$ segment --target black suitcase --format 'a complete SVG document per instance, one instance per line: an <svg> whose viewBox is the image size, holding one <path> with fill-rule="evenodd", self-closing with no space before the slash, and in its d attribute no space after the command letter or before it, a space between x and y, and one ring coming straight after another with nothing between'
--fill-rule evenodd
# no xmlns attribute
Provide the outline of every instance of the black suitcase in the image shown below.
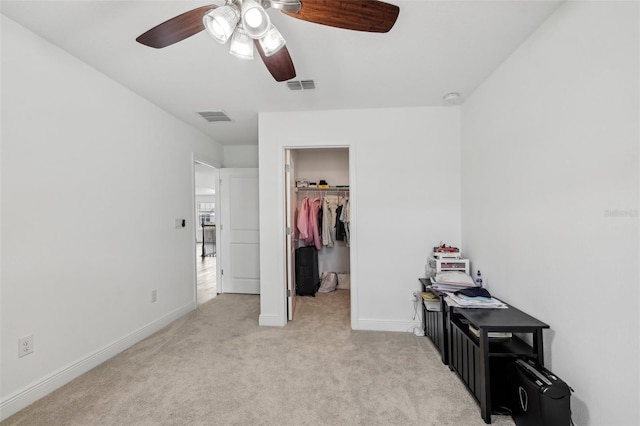
<svg viewBox="0 0 640 426"><path fill-rule="evenodd" d="M513 399L512 406L512 416L517 426L571 426L570 396L572 390L565 382L546 369L528 360L518 359L515 363L514 386L511 387Z"/></svg>
<svg viewBox="0 0 640 426"><path fill-rule="evenodd" d="M295 261L296 285L296 294L303 296L314 296L320 285L320 281L318 263L318 254L317 249L313 246L301 247L296 250Z"/></svg>

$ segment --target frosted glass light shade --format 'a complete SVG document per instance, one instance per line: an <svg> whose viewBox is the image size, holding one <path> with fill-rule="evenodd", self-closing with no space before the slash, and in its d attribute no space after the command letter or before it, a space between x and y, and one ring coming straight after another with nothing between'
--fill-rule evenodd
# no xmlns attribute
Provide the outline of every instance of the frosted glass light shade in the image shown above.
<svg viewBox="0 0 640 426"><path fill-rule="evenodd" d="M230 46L229 53L239 58L244 59L252 60L254 51L254 44L253 39L249 36L245 30L242 25L238 25L238 26L232 36Z"/></svg>
<svg viewBox="0 0 640 426"><path fill-rule="evenodd" d="M266 34L261 38L259 40L260 45L266 57L274 54L278 51L285 45L286 41L281 34L274 25L270 25L270 27Z"/></svg>
<svg viewBox="0 0 640 426"><path fill-rule="evenodd" d="M264 36L268 31L271 24L270 19L263 7L253 0L244 0L242 4L241 16L243 25L249 36L255 39L258 39Z"/></svg>
<svg viewBox="0 0 640 426"><path fill-rule="evenodd" d="M226 5L212 10L203 16L203 23L208 33L217 41L223 45L233 33L239 20L239 15L237 10L234 6Z"/></svg>

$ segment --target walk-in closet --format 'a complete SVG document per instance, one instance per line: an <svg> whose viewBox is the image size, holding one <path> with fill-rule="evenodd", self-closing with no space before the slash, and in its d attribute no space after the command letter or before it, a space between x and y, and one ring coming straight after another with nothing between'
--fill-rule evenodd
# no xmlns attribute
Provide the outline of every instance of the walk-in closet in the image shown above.
<svg viewBox="0 0 640 426"><path fill-rule="evenodd" d="M287 242L288 312L289 320L301 321L312 312L324 311L323 318L344 322L346 328L350 327L350 226L349 148L300 148L286 150L287 178Z"/></svg>

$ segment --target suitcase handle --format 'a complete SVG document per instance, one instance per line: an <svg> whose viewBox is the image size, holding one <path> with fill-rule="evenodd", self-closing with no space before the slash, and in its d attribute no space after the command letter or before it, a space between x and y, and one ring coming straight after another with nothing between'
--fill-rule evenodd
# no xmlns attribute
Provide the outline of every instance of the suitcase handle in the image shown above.
<svg viewBox="0 0 640 426"><path fill-rule="evenodd" d="M528 395L525 389L521 386L519 386L518 389L519 393L520 405L524 412L526 412L528 407Z"/></svg>

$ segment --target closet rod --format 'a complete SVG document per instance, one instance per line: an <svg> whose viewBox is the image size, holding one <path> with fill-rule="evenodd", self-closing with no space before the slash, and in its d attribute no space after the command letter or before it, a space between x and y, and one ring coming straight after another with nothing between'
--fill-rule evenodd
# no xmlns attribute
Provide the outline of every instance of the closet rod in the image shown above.
<svg viewBox="0 0 640 426"><path fill-rule="evenodd" d="M296 191L329 191L338 192L342 191L343 192L347 192L349 191L349 187L332 187L328 188L296 188Z"/></svg>

